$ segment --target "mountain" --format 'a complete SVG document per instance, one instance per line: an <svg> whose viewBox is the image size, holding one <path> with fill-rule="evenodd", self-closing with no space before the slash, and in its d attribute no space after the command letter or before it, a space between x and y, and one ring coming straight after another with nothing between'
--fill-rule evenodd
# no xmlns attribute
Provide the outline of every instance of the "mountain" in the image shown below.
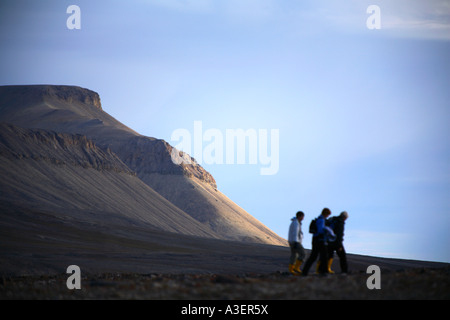
<svg viewBox="0 0 450 320"><path fill-rule="evenodd" d="M17 207L48 212L82 220L88 222L93 219L99 222L114 219L123 224L142 224L158 230L203 237L279 245L285 245L286 241L277 235L219 191L213 176L196 163L176 165L171 159L172 146L163 140L141 135L118 121L103 110L99 95L91 90L73 86L34 85L30 86L0 86L0 122L4 123L0 128L0 170L4 178L0 183L2 194L0 198L2 205L11 208Z"/></svg>

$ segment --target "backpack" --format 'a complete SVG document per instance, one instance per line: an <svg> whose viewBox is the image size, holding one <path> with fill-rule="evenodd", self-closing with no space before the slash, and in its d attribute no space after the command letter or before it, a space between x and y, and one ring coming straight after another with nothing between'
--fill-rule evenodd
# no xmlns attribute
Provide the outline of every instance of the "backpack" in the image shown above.
<svg viewBox="0 0 450 320"><path fill-rule="evenodd" d="M331 217L330 219L326 220L326 225L330 227L333 231L335 231L335 227L338 217Z"/></svg>
<svg viewBox="0 0 450 320"><path fill-rule="evenodd" d="M309 226L309 233L313 234L317 233L317 218L316 218L312 220Z"/></svg>

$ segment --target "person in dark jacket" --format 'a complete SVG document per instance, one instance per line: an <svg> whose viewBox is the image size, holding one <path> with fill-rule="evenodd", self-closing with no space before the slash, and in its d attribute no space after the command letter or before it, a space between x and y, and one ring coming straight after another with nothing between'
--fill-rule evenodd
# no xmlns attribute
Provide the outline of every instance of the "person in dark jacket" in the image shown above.
<svg viewBox="0 0 450 320"><path fill-rule="evenodd" d="M302 271L302 274L306 276L312 264L313 264L319 255L321 264L318 270L320 274L325 274L329 271L327 270L328 250L327 246L329 240L334 240L335 236L334 232L330 227L326 226L326 220L331 214L330 209L324 208L320 216L316 219L317 231L313 234L312 245L312 250L308 259L306 262Z"/></svg>
<svg viewBox="0 0 450 320"><path fill-rule="evenodd" d="M332 266L334 252L336 252L339 258L341 271L343 273L348 273L348 266L346 256L346 252L344 246L343 247L345 221L347 220L349 215L345 210L339 216L329 219L329 224L332 228L336 236L336 240L328 243L328 263L327 265L329 273L335 273L331 269L331 264Z"/></svg>

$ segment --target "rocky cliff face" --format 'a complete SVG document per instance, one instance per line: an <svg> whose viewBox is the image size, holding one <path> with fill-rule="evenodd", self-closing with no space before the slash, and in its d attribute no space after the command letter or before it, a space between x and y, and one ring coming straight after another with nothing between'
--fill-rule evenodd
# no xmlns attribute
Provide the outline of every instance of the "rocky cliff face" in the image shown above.
<svg viewBox="0 0 450 320"><path fill-rule="evenodd" d="M146 174L151 173L183 175L196 178L216 188L216 182L212 176L197 163L176 165L171 159L172 146L164 140L142 136L122 124L103 111L98 93L81 87L67 86L35 85L31 86L6 86L0 87L0 120L6 122L29 128L38 128L84 135L88 137L104 150L111 150L118 155L125 164L134 172Z"/></svg>
<svg viewBox="0 0 450 320"><path fill-rule="evenodd" d="M0 104L7 105L14 105L17 101L24 105L30 102L36 103L54 100L56 99L62 102L70 103L79 102L91 105L101 110L102 110L100 97L98 93L84 88L74 86L52 85L31 85L29 86L4 86L0 87Z"/></svg>
<svg viewBox="0 0 450 320"><path fill-rule="evenodd" d="M150 174L173 175L183 175L190 178L196 178L203 182L208 184L214 188L217 188L216 182L211 174L202 167L196 163L188 164L182 163L178 165L173 162L171 156L173 148L170 144L163 140L150 138L142 136L130 138L127 143L121 145L114 150L124 162L127 166L136 172L138 176L142 177Z"/></svg>
<svg viewBox="0 0 450 320"><path fill-rule="evenodd" d="M99 109L102 110L101 102L99 94L91 90L78 87L68 86L47 86L41 87L37 86L36 91L42 93L44 99L57 99L69 103L73 103L77 101L86 104L94 106Z"/></svg>
<svg viewBox="0 0 450 320"><path fill-rule="evenodd" d="M97 147L93 141L82 135L75 135L36 129L32 130L2 123L0 123L0 156L10 159L29 159L38 161L42 161L61 166L68 165L95 169L101 171L112 171L125 173L135 175L116 155L109 150L104 150Z"/></svg>

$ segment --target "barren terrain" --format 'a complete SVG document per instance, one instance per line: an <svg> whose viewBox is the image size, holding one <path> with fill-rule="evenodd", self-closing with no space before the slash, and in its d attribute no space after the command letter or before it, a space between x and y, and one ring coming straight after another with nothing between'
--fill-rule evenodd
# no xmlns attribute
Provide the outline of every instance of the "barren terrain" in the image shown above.
<svg viewBox="0 0 450 320"><path fill-rule="evenodd" d="M81 290L68 290L66 286L67 275L15 277L3 277L0 281L0 299L103 299L200 300L293 300L326 299L440 299L446 300L450 299L450 269L448 268L430 269L423 268L383 272L381 278L381 289L369 290L365 284L369 275L361 272L345 275L331 275L324 277L313 275L305 277L298 277L285 273L221 275L215 274L133 274L111 273L92 275L82 277Z"/></svg>

